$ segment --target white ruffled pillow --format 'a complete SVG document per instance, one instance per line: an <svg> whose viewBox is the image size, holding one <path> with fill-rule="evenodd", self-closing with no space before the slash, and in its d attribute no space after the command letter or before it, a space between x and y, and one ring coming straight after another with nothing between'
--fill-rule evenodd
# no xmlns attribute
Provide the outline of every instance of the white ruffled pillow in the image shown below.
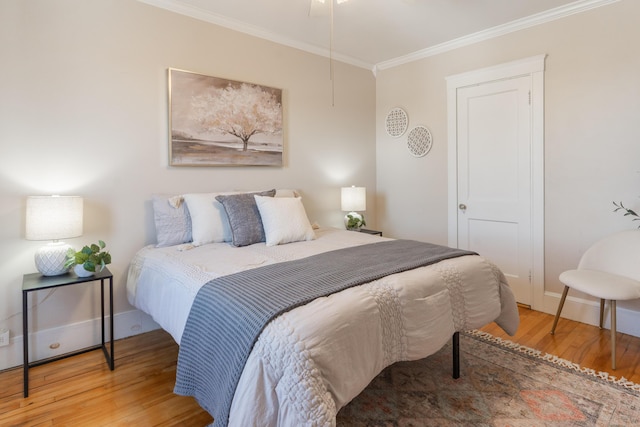
<svg viewBox="0 0 640 427"><path fill-rule="evenodd" d="M293 189L276 189L276 193L274 197L300 197L300 195L297 190Z"/></svg>
<svg viewBox="0 0 640 427"><path fill-rule="evenodd" d="M300 197L267 197L255 195L256 204L260 213L265 234L266 242L266 246L271 246L300 241L312 240L316 237L308 218Z"/></svg>

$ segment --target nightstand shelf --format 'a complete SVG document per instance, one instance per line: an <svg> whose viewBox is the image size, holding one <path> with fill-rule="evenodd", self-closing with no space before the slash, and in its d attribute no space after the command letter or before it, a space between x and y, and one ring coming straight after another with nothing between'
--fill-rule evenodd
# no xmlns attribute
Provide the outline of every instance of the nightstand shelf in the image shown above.
<svg viewBox="0 0 640 427"><path fill-rule="evenodd" d="M368 234L382 236L382 231L367 229L362 228L358 230L357 231Z"/></svg>
<svg viewBox="0 0 640 427"><path fill-rule="evenodd" d="M113 294L113 274L105 267L101 272L89 277L79 277L73 273L69 273L57 276L44 276L39 273L27 274L23 276L22 294L23 310L23 362L24 398L28 397L29 389L29 368L41 365L68 357L99 349L103 350L108 365L111 370L115 369L114 359ZM100 281L101 295L101 344L46 359L29 362L28 297L29 292L72 285ZM109 286L109 300L110 352L107 348L105 341L105 309L104 286L107 279Z"/></svg>

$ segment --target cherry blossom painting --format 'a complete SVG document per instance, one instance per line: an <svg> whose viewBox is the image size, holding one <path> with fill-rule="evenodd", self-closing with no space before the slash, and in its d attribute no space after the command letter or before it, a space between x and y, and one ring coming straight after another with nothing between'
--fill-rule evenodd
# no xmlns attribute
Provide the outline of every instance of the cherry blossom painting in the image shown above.
<svg viewBox="0 0 640 427"><path fill-rule="evenodd" d="M168 69L169 90L170 166L245 166L249 165L282 166L283 142L283 125L282 90L255 84L223 79L175 69Z"/></svg>

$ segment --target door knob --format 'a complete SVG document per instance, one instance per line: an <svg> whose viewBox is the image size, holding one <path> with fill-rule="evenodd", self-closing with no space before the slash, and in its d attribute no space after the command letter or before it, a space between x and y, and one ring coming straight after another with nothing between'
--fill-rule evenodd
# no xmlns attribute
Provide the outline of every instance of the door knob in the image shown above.
<svg viewBox="0 0 640 427"><path fill-rule="evenodd" d="M467 207L466 205L461 203L460 205L459 203L459 209L464 211L465 209L466 211Z"/></svg>

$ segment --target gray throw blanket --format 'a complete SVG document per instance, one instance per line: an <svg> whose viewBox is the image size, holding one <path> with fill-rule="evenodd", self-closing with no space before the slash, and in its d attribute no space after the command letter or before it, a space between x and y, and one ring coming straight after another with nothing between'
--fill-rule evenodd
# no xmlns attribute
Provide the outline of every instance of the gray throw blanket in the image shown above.
<svg viewBox="0 0 640 427"><path fill-rule="evenodd" d="M408 240L393 240L332 251L297 260L265 266L214 279L202 287L194 300L182 337L179 351L176 382L174 393L181 395L194 396L202 407L214 417L214 426L226 426L234 394L245 364L257 338L269 321L282 313L321 297L392 274L435 263L442 260L475 253L437 245Z"/></svg>

